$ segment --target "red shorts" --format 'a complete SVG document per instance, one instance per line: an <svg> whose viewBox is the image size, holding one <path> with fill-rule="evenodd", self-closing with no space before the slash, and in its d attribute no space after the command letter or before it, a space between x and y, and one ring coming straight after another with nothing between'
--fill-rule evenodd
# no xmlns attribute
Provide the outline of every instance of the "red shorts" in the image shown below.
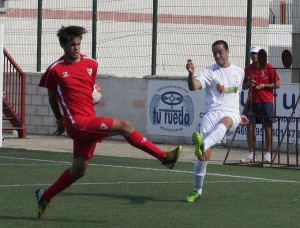
<svg viewBox="0 0 300 228"><path fill-rule="evenodd" d="M73 154L75 158L82 155L88 158L88 160L91 160L93 156L96 147L96 143L101 141L108 137L108 133L111 131L114 120L113 118L99 117L78 117L74 118L75 123L72 125L71 121L66 119L64 122L67 134L73 139Z"/></svg>

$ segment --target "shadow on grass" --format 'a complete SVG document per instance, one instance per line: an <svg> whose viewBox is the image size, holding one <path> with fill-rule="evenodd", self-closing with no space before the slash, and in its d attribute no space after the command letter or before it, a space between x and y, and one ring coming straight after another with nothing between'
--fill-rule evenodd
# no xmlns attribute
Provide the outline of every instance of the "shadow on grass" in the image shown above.
<svg viewBox="0 0 300 228"><path fill-rule="evenodd" d="M61 193L63 194L59 195L60 197L67 196L79 196L96 197L103 197L116 199L127 200L129 203L137 205L141 205L146 203L149 202L156 202L154 201L161 202L163 201L168 202L172 202L172 201L176 202L180 202L182 200L164 200L160 198L147 197L134 195L123 195L118 193L118 194L99 193Z"/></svg>
<svg viewBox="0 0 300 228"><path fill-rule="evenodd" d="M85 223L100 224L98 223L104 224L108 222L106 221L96 221L86 220L86 221L82 218L69 220L64 218L59 219L57 218L53 219L45 217L46 218L40 219L39 219L36 217L31 216L27 217L23 216L24 217L18 216L20 217L14 216L8 216L0 215L0 221L1 219L3 223L4 220L10 220L15 221L19 220L20 221L32 221L30 222L37 221L42 223L45 222L76 222ZM1 227L1 223L0 225Z"/></svg>

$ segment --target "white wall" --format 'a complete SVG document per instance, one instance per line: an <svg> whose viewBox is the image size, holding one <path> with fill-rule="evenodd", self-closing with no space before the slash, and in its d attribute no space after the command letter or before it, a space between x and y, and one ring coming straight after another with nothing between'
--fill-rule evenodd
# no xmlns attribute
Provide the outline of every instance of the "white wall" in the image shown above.
<svg viewBox="0 0 300 228"><path fill-rule="evenodd" d="M97 75L97 84L101 87L103 96L101 102L95 106L95 108L97 115L113 117L114 118L130 120L138 130L144 133L146 132L146 119L147 85L147 80L140 78L122 78L106 75ZM56 128L56 123L48 101L47 89L38 87L41 75L40 73L27 73L26 104L26 126L28 134L50 134L54 132Z"/></svg>
<svg viewBox="0 0 300 228"><path fill-rule="evenodd" d="M140 77L117 77L109 75L97 75L97 84L101 87L103 96L100 104L96 105L95 109L98 116L106 116L130 121L136 129L148 137L151 141L162 143L176 143L191 144L192 142L191 137L160 135L147 134L147 92L148 80L161 80L162 76L152 77L154 76ZM41 74L37 73L27 73L26 106L26 124L27 134L34 134L45 135L52 134L56 129L56 122L49 104L47 90L44 88L39 88L38 85L40 80ZM247 143L243 140L235 140L233 147L247 148ZM186 76L183 77L165 76L164 80L186 80ZM295 151L295 144L290 144L290 151ZM259 149L261 147L259 141L257 145ZM114 138L123 139L123 137L114 137ZM273 148L276 148L277 144L276 142ZM229 139L227 143L229 145ZM283 145L283 151L285 146Z"/></svg>

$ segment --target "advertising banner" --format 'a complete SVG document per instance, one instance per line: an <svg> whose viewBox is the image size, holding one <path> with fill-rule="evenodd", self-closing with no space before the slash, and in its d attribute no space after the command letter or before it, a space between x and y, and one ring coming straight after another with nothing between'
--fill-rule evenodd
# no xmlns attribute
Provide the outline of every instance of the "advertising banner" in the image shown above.
<svg viewBox="0 0 300 228"><path fill-rule="evenodd" d="M202 119L205 114L205 94L203 90L193 91L189 91L186 80L148 80L147 115L147 134L178 136L190 137L194 131L199 131ZM283 84L276 92L276 116L290 116L294 107L300 91L299 84ZM283 118L280 122L280 128L278 128L278 121L274 122L273 127L273 141L278 140L278 135L282 136L286 128L287 118ZM296 137L300 138L300 131L296 132L296 120L292 119L287 133L289 136L289 143L296 143ZM235 139L240 140L246 140L246 127L239 127ZM242 91L241 96L241 111L247 100L247 91ZM257 141L261 141L262 132L261 125L257 125L256 133L257 137ZM300 117L300 104L295 109L294 117ZM232 136L228 136L229 140Z"/></svg>

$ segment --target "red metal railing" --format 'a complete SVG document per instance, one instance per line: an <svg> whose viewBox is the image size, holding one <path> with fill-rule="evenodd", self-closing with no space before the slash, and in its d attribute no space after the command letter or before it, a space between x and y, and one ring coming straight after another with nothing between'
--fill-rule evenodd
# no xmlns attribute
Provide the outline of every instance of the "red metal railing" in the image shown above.
<svg viewBox="0 0 300 228"><path fill-rule="evenodd" d="M7 126L3 125L3 130L17 130L19 138L26 138L25 115L25 107L26 85L26 75L10 55L4 47L3 51L4 55L3 90L3 119L10 122L11 126Z"/></svg>

